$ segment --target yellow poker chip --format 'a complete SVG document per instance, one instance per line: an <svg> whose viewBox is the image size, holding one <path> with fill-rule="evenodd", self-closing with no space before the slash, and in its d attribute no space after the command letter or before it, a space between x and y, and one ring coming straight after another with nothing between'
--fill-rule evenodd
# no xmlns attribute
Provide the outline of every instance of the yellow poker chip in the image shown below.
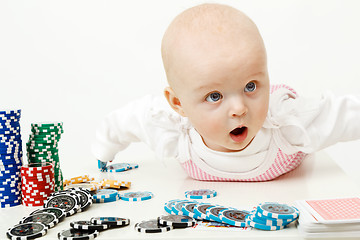
<svg viewBox="0 0 360 240"><path fill-rule="evenodd" d="M91 183L83 183L69 184L64 187L65 191L66 189L75 188L80 188L78 187L92 191L98 190L102 187L101 186L99 183L93 182L89 182Z"/></svg>
<svg viewBox="0 0 360 240"><path fill-rule="evenodd" d="M128 188L130 188L131 184L131 182L116 180L107 179L103 179L101 182L101 186L105 188L115 188L119 189L123 187Z"/></svg>
<svg viewBox="0 0 360 240"><path fill-rule="evenodd" d="M63 181L64 185L75 184L81 183L90 182L94 180L94 178L90 178L89 175L82 175L84 176L79 176L68 179L66 179Z"/></svg>

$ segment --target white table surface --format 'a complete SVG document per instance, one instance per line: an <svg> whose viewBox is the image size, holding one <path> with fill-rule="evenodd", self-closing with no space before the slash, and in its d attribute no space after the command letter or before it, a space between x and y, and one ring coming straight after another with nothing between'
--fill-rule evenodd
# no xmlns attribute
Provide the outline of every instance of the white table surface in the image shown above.
<svg viewBox="0 0 360 240"><path fill-rule="evenodd" d="M360 187L341 170L335 162L323 151L307 158L299 168L273 181L252 183L232 182L207 182L197 181L189 178L176 161L162 162L148 157L138 158L139 168L121 173L111 173L100 174L95 167L96 163L84 167L84 172L96 177L113 178L132 182L131 188L124 191L150 191L154 193L154 199L140 202L128 202L120 200L112 203L94 204L86 211L67 218L50 230L42 239L57 239L57 232L69 228L70 221L87 220L94 216L112 216L125 217L131 220L130 226L101 232L97 239L230 239L303 239L293 223L288 229L272 232L253 229L245 232L222 230L177 229L164 233L149 234L139 233L134 230L135 223L154 218L166 213L163 208L164 203L172 199L185 199L184 191L204 188L215 189L219 196L203 201L238 208L250 208L262 202L269 201L274 201L293 204L295 200L304 199L329 198L352 196L359 196ZM16 224L24 217L37 208L33 207L17 206L11 208L1 209L0 228L0 239L6 239L5 234L8 228Z"/></svg>

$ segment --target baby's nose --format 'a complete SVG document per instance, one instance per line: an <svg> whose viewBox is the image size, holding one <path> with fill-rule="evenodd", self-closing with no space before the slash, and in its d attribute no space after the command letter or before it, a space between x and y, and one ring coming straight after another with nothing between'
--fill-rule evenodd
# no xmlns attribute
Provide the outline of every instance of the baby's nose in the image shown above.
<svg viewBox="0 0 360 240"><path fill-rule="evenodd" d="M241 98L237 98L237 100L233 101L232 100L230 111L230 117L240 117L246 114L248 109L247 108L246 104L244 102Z"/></svg>

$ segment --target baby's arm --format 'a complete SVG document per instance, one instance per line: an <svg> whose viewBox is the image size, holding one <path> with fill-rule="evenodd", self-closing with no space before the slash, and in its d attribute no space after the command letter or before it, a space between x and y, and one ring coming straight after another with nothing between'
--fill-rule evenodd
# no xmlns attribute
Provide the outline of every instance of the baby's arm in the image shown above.
<svg viewBox="0 0 360 240"><path fill-rule="evenodd" d="M312 103L317 106L316 112L312 111L308 112L306 110L302 112L303 106L311 105L305 101L299 99L298 109L300 109L297 113L304 125L303 126L306 132L308 140L308 144L304 144L304 142L298 142L298 137L290 131L282 130L283 135L294 145L300 147L297 149L306 152L312 152L317 151L332 145L338 142L360 139L360 96L350 95L337 97L332 94L327 94L322 97L320 101Z"/></svg>
<svg viewBox="0 0 360 240"><path fill-rule="evenodd" d="M114 111L107 115L96 132L96 138L92 146L92 152L98 161L98 166L100 169L104 167L108 161L112 161L118 152L128 147L131 142L137 142L141 141L145 143L155 150L159 144L168 144L164 141L170 140L163 137L170 131L165 126L163 127L159 124L154 124L153 115L164 113L165 117L162 117L166 120L167 111L174 111L168 106L164 97L158 97L148 96L133 102L132 102L121 108Z"/></svg>

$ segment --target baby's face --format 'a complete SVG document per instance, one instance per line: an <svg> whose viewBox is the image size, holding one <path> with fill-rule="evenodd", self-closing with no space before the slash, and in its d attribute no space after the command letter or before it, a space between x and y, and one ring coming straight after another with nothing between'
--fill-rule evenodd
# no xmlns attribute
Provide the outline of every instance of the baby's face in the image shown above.
<svg viewBox="0 0 360 240"><path fill-rule="evenodd" d="M174 90L181 104L181 115L188 117L194 127L201 136L205 144L211 149L224 152L239 151L247 147L261 128L267 115L269 100L269 82L265 48L256 39L252 43L251 38L240 44L233 42L225 43L220 41L216 44L203 42L199 45L195 44L182 48L178 55L174 76L177 80Z"/></svg>

